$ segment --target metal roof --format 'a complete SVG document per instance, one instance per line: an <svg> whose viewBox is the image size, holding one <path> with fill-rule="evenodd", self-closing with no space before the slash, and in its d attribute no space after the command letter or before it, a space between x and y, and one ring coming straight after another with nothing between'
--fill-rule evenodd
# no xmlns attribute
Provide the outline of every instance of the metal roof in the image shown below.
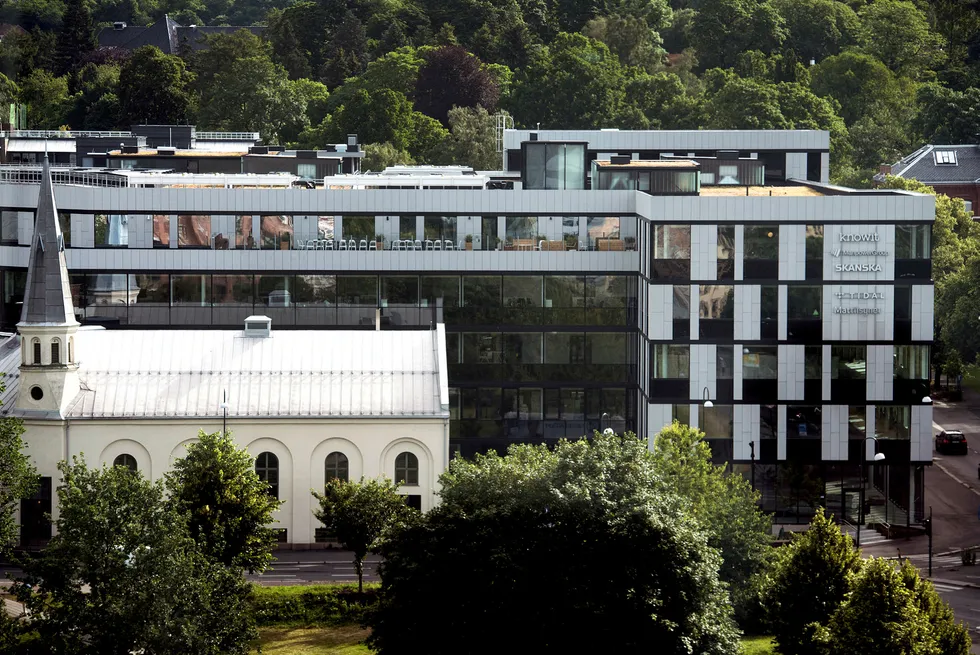
<svg viewBox="0 0 980 655"><path fill-rule="evenodd" d="M972 184L980 182L980 146L974 144L946 145L929 144L904 158L892 166L892 175L908 179L914 179L926 184L943 183L955 183ZM934 153L948 151L955 153L955 164L937 164ZM874 177L879 181L883 180L884 175L879 174Z"/></svg>
<svg viewBox="0 0 980 655"><path fill-rule="evenodd" d="M440 342L445 330L352 331L274 330L269 337L245 337L243 331L191 330L109 330L81 328L75 335L81 391L68 408L67 419L137 418L221 418L222 393L228 391L228 418L381 417L448 418L448 379L440 364ZM20 338L15 336L0 344L0 367L7 387L1 397L4 411L18 413L14 408L19 384Z"/></svg>

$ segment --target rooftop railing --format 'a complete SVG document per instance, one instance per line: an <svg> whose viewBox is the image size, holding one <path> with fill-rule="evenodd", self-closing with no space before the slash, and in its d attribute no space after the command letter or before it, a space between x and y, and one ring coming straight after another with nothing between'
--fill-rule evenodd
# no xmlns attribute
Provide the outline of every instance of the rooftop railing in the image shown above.
<svg viewBox="0 0 980 655"><path fill-rule="evenodd" d="M195 131L195 137L197 140L210 141L258 141L260 137L259 132L223 132L201 131Z"/></svg>
<svg viewBox="0 0 980 655"><path fill-rule="evenodd" d="M68 139L97 137L116 138L129 138L133 136L132 132L128 131L72 131L50 130L10 130L6 131L0 131L0 138L23 138L46 139Z"/></svg>

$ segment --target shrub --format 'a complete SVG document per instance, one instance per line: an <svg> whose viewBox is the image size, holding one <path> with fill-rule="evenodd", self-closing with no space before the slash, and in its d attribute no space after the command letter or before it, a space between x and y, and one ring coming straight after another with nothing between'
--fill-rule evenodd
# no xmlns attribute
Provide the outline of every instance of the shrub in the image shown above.
<svg viewBox="0 0 980 655"><path fill-rule="evenodd" d="M257 626L340 625L362 623L366 613L377 604L378 584L368 584L360 596L355 585L324 585L269 587L254 586L252 601Z"/></svg>

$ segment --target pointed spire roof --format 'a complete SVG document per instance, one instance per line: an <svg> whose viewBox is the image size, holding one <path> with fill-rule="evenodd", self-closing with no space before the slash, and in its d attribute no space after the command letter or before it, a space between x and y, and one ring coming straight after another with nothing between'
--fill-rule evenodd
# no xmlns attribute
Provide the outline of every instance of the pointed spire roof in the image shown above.
<svg viewBox="0 0 980 655"><path fill-rule="evenodd" d="M49 325L77 325L74 315L64 248L64 242L55 201L48 158L45 153L33 238L30 253L25 293L20 325L42 324Z"/></svg>

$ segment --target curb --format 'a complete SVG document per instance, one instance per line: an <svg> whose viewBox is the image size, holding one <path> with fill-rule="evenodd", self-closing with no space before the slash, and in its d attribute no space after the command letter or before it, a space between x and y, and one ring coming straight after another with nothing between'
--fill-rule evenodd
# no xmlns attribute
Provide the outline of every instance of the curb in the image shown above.
<svg viewBox="0 0 980 655"><path fill-rule="evenodd" d="M923 576L923 579L936 583L953 585L958 587L974 589L980 589L980 585L971 582L967 582L945 578L939 578Z"/></svg>

